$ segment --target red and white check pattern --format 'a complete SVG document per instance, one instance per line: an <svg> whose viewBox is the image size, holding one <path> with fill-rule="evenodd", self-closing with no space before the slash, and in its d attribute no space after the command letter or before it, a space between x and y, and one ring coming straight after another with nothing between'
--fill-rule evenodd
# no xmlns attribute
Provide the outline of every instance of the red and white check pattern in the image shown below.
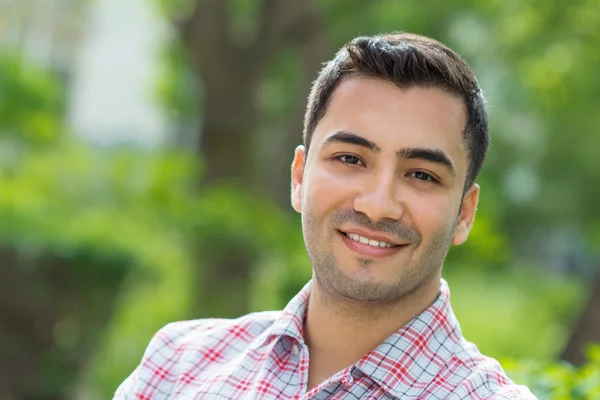
<svg viewBox="0 0 600 400"><path fill-rule="evenodd" d="M442 399L446 400L475 399L534 400L534 396L526 387L515 385L505 374L498 362L481 354L475 346L464 339L458 322L451 308L449 291L446 281L441 281L441 294L433 305L383 342L380 346L353 365L341 371L307 392L309 353L303 339L303 320L311 288L311 282L280 312L263 312L250 314L234 320L208 319L172 323L160 330L152 339L144 355L141 363L117 390L114 399L158 400L165 399L373 399Z"/></svg>

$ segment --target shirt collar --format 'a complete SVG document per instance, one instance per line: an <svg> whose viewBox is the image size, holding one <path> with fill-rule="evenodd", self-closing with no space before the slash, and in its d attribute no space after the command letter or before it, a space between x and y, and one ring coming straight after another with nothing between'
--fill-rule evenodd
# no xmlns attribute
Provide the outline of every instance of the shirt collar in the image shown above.
<svg viewBox="0 0 600 400"><path fill-rule="evenodd" d="M447 282L442 279L440 283L440 292L434 303L423 312L382 342L379 346L356 363L355 367L370 377L386 391L397 398L408 399L417 397L429 384L451 357L462 336L460 326L450 304L450 292ZM303 343L303 325L313 281L309 281L302 289L287 305L275 320L269 333L264 340L275 337L289 336Z"/></svg>
<svg viewBox="0 0 600 400"><path fill-rule="evenodd" d="M312 280L309 280L297 295L292 298L286 306L280 313L267 333L258 345L262 345L270 339L277 337L287 336L297 340L298 342L303 343L303 327L309 298L312 286Z"/></svg>
<svg viewBox="0 0 600 400"><path fill-rule="evenodd" d="M454 353L455 348L460 342L462 335L459 323L450 305L450 292L447 282L442 279L440 283L440 292L435 302L423 312L385 340L381 345L361 359L356 365L357 369L369 376L385 390L397 398L410 399L417 397L431 382Z"/></svg>

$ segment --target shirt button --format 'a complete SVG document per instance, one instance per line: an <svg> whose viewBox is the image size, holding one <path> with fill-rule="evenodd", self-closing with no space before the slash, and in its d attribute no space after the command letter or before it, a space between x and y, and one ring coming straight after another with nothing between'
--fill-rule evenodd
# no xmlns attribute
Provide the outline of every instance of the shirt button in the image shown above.
<svg viewBox="0 0 600 400"><path fill-rule="evenodd" d="M298 345L294 344L293 347L293 353L295 357L298 357L299 353L299 350Z"/></svg>
<svg viewBox="0 0 600 400"><path fill-rule="evenodd" d="M351 375L347 375L343 377L342 378L341 380L344 386L349 386L353 384L354 380L353 376Z"/></svg>

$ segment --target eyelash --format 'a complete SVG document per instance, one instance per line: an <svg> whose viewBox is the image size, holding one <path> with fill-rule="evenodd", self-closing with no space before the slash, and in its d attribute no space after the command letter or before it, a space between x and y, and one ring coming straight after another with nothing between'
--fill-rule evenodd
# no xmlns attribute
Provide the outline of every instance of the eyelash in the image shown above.
<svg viewBox="0 0 600 400"><path fill-rule="evenodd" d="M362 163L362 165L365 165L363 161L358 157L354 155L347 154L343 154L335 157L335 158L345 164L350 165L359 165L361 164L355 163L357 164L347 162L342 159L345 158L345 157L354 159L361 163Z"/></svg>
<svg viewBox="0 0 600 400"><path fill-rule="evenodd" d="M413 176L416 179L425 182L439 183L439 181L431 175L425 172L421 171L413 171L415 172L411 172L409 175ZM418 178L414 175L418 174L425 175L425 179L422 179Z"/></svg>
<svg viewBox="0 0 600 400"><path fill-rule="evenodd" d="M347 154L343 154L335 157L335 159L347 165L355 166L360 165L365 165L363 161L358 157L354 155ZM429 182L439 184L439 181L434 177L432 175L422 171L412 171L409 175L420 181L425 182ZM359 162L357 163L351 163L343 160L345 158L351 158ZM422 176L422 178L418 178L414 175L418 174Z"/></svg>

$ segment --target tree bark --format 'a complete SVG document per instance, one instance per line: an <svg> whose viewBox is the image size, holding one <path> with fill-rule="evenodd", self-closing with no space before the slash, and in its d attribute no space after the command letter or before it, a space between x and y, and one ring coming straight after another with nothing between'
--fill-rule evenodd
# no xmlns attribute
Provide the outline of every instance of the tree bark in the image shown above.
<svg viewBox="0 0 600 400"><path fill-rule="evenodd" d="M600 344L600 271L598 271L594 279L590 289L590 296L572 331L569 339L562 353L561 358L566 361L576 366L580 366L586 362L585 352L586 346L592 343L596 343Z"/></svg>

